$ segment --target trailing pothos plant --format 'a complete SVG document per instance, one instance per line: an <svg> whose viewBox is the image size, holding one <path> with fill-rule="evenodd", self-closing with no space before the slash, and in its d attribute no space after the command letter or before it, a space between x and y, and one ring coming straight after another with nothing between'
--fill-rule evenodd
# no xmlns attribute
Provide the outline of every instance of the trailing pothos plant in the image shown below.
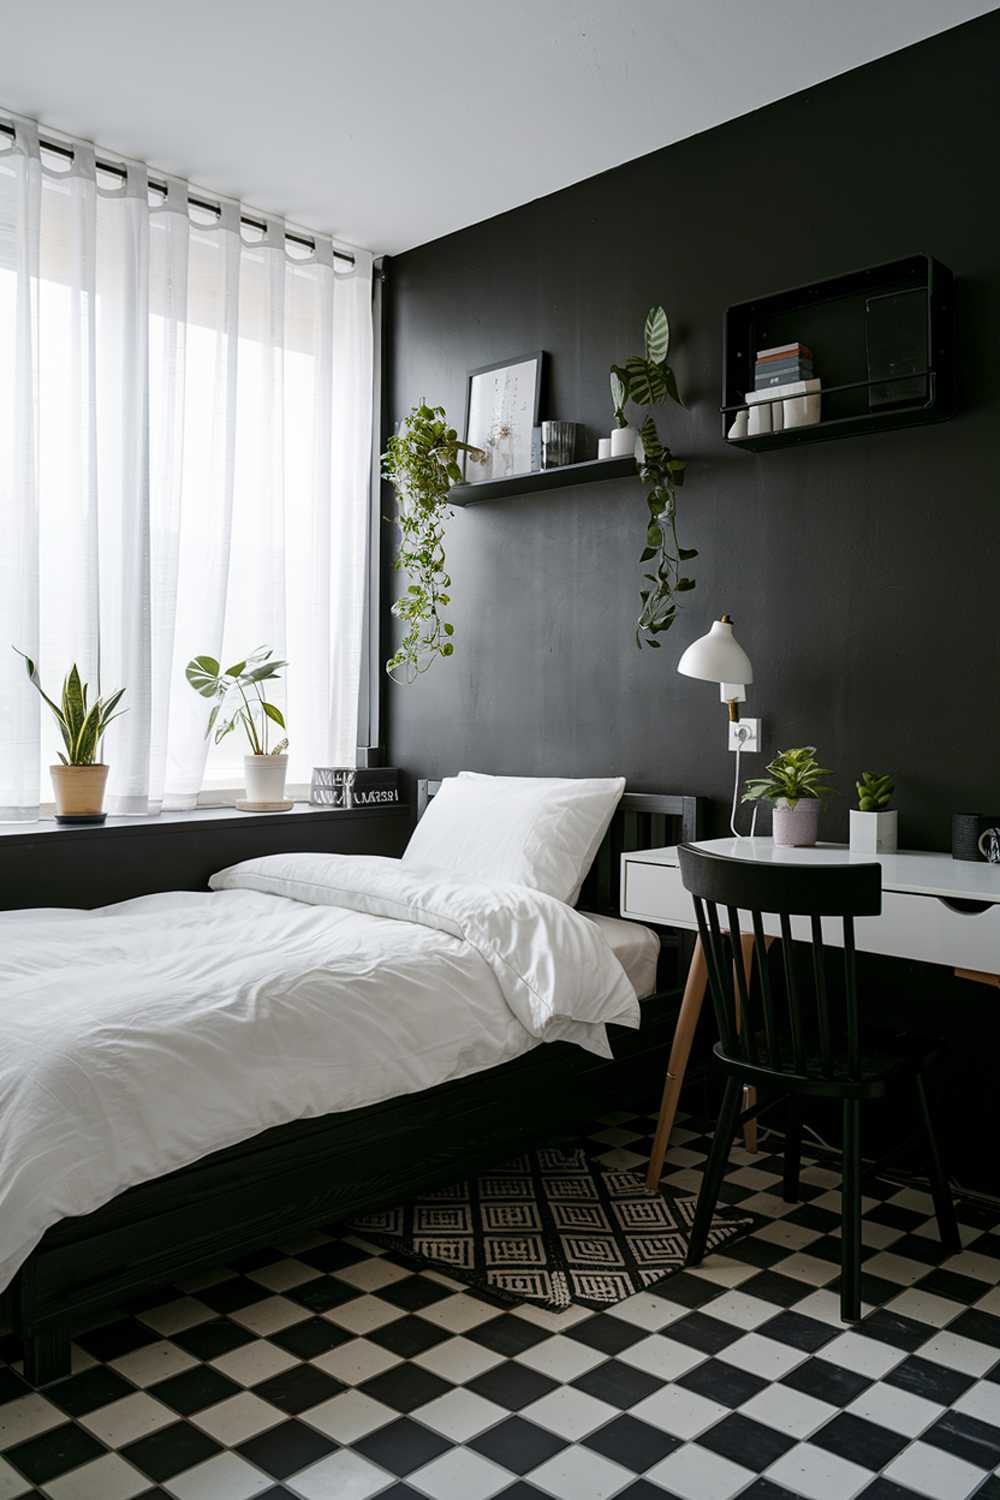
<svg viewBox="0 0 1000 1500"><path fill-rule="evenodd" d="M451 578L446 569L443 521L451 514L447 503L451 486L463 480L457 457L463 451L479 463L487 458L483 450L463 442L447 422L445 409L421 402L414 406L388 441L382 460L382 475L395 489L400 542L393 568L407 576L407 588L392 606L392 613L404 623L404 635L396 652L386 664L386 672L396 681L411 683L439 657L452 656L454 628L439 612L450 603Z"/></svg>
<svg viewBox="0 0 1000 1500"><path fill-rule="evenodd" d="M648 587L640 590L641 607L636 623L636 645L661 646L657 637L671 627L677 613L677 595L695 588L695 580L682 572L681 564L697 556L697 549L681 547L676 526L677 494L683 483L686 461L676 458L660 436L653 413L647 410L639 425L635 460L645 489L648 514L645 545L639 562L654 565L654 571L643 574ZM611 396L617 426L628 426L625 408L628 402L647 409L669 400L682 404L668 357L670 341L669 321L662 306L653 306L647 314L644 326L644 355L632 357L623 364L610 367Z"/></svg>

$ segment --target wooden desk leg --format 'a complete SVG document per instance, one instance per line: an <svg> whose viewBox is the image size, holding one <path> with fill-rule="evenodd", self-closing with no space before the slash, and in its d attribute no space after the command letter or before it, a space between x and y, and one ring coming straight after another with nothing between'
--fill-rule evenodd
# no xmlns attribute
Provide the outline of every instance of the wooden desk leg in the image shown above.
<svg viewBox="0 0 1000 1500"><path fill-rule="evenodd" d="M669 1058L657 1126L647 1176L647 1187L650 1192L657 1191L682 1086L707 986L707 970L700 936L695 942Z"/></svg>
<svg viewBox="0 0 1000 1500"><path fill-rule="evenodd" d="M707 987L707 970L701 940L698 936L695 943L669 1059L657 1126L647 1176L647 1188L651 1193L657 1191L696 1030ZM741 934L740 941L743 968L749 984L754 952L754 938L752 934ZM744 1143L747 1150L755 1153L757 1148L757 1121L752 1119L744 1125ZM743 1106L750 1109L756 1102L757 1090L748 1084L743 1091ZM773 939L767 938L767 947Z"/></svg>

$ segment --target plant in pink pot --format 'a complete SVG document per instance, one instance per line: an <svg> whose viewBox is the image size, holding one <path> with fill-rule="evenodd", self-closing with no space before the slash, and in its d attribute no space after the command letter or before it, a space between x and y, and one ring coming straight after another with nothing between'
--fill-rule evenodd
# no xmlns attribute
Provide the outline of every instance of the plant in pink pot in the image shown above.
<svg viewBox="0 0 1000 1500"><path fill-rule="evenodd" d="M766 768L766 776L746 781L742 801L755 803L765 799L773 804L773 837L775 845L783 847L812 847L817 841L819 811L822 799L834 790L824 782L832 773L819 765L813 745L780 751Z"/></svg>

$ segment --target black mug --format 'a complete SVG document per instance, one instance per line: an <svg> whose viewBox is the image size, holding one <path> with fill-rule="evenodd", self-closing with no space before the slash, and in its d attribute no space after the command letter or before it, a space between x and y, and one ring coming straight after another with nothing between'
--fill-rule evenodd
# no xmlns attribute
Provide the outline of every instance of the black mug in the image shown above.
<svg viewBox="0 0 1000 1500"><path fill-rule="evenodd" d="M954 814L952 820L952 857L957 860L981 862L1000 863L1000 813L990 815L982 814Z"/></svg>

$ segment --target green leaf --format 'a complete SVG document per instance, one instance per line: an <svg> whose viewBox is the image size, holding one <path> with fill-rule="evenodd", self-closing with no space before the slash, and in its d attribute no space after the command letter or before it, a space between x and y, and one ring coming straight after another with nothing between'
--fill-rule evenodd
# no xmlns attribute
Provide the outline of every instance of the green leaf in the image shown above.
<svg viewBox="0 0 1000 1500"><path fill-rule="evenodd" d="M690 548L678 547L678 556L679 560L684 561L692 559L698 556L698 549Z"/></svg>
<svg viewBox="0 0 1000 1500"><path fill-rule="evenodd" d="M89 765L94 763L101 715L99 703L92 706L82 723L74 740L70 757L71 765Z"/></svg>
<svg viewBox="0 0 1000 1500"><path fill-rule="evenodd" d="M675 377L672 370L669 366L663 366L663 375L665 391L666 396L678 405L684 405L679 395Z"/></svg>
<svg viewBox="0 0 1000 1500"><path fill-rule="evenodd" d="M62 695L63 714L72 734L77 734L86 717L84 697L78 668L74 662L64 681Z"/></svg>
<svg viewBox="0 0 1000 1500"><path fill-rule="evenodd" d="M627 361L625 366L630 396L635 403L642 406L650 406L658 404L666 398L668 392L663 368L640 358L632 358Z"/></svg>
<svg viewBox="0 0 1000 1500"><path fill-rule="evenodd" d="M639 435L642 445L642 449L646 460L654 462L659 458L663 451L655 420L652 415L648 415L644 420L641 426Z"/></svg>
<svg viewBox="0 0 1000 1500"><path fill-rule="evenodd" d="M279 670L288 665L286 661L277 660L266 662L243 675L242 681L252 683L270 680L278 675Z"/></svg>
<svg viewBox="0 0 1000 1500"><path fill-rule="evenodd" d="M42 688L37 668L35 662L18 648L11 646L17 655L21 655L26 664L27 675L30 683L35 687L42 699L50 709L57 721L65 739L68 732L66 721L61 708L49 698Z"/></svg>
<svg viewBox="0 0 1000 1500"><path fill-rule="evenodd" d="M663 364L669 350L670 334L667 316L662 306L653 306L647 314L644 326L644 344L647 360L655 364Z"/></svg>
<svg viewBox="0 0 1000 1500"><path fill-rule="evenodd" d="M225 669L224 675L230 677L239 677L242 672L246 669L247 663L246 658Z"/></svg>
<svg viewBox="0 0 1000 1500"><path fill-rule="evenodd" d="M272 703L264 701L261 706L267 717L282 728L286 728L285 720L280 710Z"/></svg>
<svg viewBox="0 0 1000 1500"><path fill-rule="evenodd" d="M188 664L185 670L185 675L188 682L198 693L207 698L214 697L218 691L220 670L219 662L210 656L204 655L193 658Z"/></svg>

